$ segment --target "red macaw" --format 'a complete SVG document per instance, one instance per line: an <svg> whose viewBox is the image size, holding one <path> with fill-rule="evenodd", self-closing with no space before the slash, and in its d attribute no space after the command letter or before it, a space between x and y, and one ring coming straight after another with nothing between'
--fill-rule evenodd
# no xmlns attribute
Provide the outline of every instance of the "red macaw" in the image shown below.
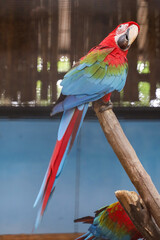
<svg viewBox="0 0 160 240"><path fill-rule="evenodd" d="M89 228L87 233L76 239L79 240L98 240L102 239L113 240L138 240L139 238L143 238L141 234L136 228L125 211L119 201L108 206L106 206L100 209L95 212L95 217L88 216L86 217L80 218L75 220L75 222L80 222L92 224Z"/></svg>
<svg viewBox="0 0 160 240"><path fill-rule="evenodd" d="M61 95L53 109L52 113L53 115L59 112L64 112L59 127L57 141L45 176L41 188L34 205L35 207L40 198L41 200L41 204L40 211L37 218L36 225L37 226L44 212L51 193L55 187L55 184L62 170L67 153L71 150L74 141L79 131L88 108L88 103L102 98L107 105L111 95L114 90L121 91L125 85L128 68L127 57L128 50L133 42L136 38L140 29L139 25L132 21L118 25L101 43L90 50L88 54L80 59L79 63L74 66L65 76L61 84L63 88L62 89Z"/></svg>

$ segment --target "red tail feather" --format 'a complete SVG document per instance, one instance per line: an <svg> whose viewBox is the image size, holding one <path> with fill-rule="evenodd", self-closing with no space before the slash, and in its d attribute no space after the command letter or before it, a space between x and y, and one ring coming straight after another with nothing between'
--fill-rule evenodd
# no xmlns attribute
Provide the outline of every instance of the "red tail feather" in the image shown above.
<svg viewBox="0 0 160 240"><path fill-rule="evenodd" d="M84 111L80 111L78 116L77 117L74 127L73 131L72 132L71 143L70 141L69 151L69 153L72 147L77 134L78 129L80 124L83 112Z"/></svg>
<svg viewBox="0 0 160 240"><path fill-rule="evenodd" d="M55 148L53 154L51 158L50 164L46 181L45 188L43 196L43 200L41 212L41 214L42 216L45 209L51 192L56 176L57 172L66 149L74 129L76 130L79 129L75 126L78 125L80 123L79 118L79 116L81 120L82 113L77 109L75 109L75 111L66 131L64 135L60 141L57 140ZM73 134L73 138L75 138L74 136ZM78 124L75 123L77 122Z"/></svg>

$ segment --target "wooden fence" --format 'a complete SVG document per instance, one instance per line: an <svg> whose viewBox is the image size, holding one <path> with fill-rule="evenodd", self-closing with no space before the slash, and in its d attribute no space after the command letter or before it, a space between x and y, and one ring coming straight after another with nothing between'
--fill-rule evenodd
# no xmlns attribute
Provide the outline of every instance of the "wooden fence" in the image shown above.
<svg viewBox="0 0 160 240"><path fill-rule="evenodd" d="M11 105L15 100L17 104L27 103L38 104L42 103L50 104L57 99L57 80L62 79L65 72L76 61L95 45L97 45L115 27L120 23L132 20L138 22L141 27L141 32L139 38L133 45L129 52L129 73L125 89L123 94L113 93L113 101L119 102L126 101L130 102L139 100L139 82L149 82L149 99L156 99L156 89L159 88L160 78L159 74L160 58L160 2L157 0L139 0L135 1L131 0L51 0L34 0L30 1L26 0L5 0L7 1L0 0L0 105L6 104Z"/></svg>

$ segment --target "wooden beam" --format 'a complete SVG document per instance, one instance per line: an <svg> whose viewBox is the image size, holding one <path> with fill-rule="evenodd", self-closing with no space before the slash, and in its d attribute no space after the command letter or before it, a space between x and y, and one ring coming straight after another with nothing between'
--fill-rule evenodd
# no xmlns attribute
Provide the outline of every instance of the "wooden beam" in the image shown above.
<svg viewBox="0 0 160 240"><path fill-rule="evenodd" d="M77 238L84 233L79 234L81 233L63 233L61 234L25 234L9 235L0 235L0 240L11 240L9 239L16 240L73 240Z"/></svg>
<svg viewBox="0 0 160 240"><path fill-rule="evenodd" d="M149 210L155 221L160 228L160 196L151 179L143 167L136 154L134 150L124 133L120 125L118 120L112 110L107 110L103 112L100 112L100 108L101 108L103 104L101 100L94 103L94 109L98 118L105 135L108 141L112 147L118 158L133 184L139 193L145 204ZM137 131L137 138L139 133Z"/></svg>
<svg viewBox="0 0 160 240"><path fill-rule="evenodd" d="M140 198L136 192L131 192L123 190L118 190L120 191L116 191L115 194L117 198L132 221L136 227L137 229L143 236L147 240L155 240L160 239L160 232L158 228L151 218L147 208L145 204L141 198Z"/></svg>

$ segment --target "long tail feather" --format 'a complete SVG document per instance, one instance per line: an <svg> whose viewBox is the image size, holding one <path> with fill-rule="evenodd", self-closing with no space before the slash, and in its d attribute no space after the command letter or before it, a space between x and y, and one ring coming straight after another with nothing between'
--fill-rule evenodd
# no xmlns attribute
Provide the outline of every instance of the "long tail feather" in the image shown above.
<svg viewBox="0 0 160 240"><path fill-rule="evenodd" d="M74 222L84 222L82 223L92 224L94 219L95 218L91 216L88 216L80 218L74 220Z"/></svg>
<svg viewBox="0 0 160 240"><path fill-rule="evenodd" d="M64 112L61 121L58 133L58 136L56 144L50 161L49 166L46 173L39 193L34 204L34 208L35 207L40 199L41 199L41 207L36 220L35 229L38 225L46 207L51 193L54 188L58 178L62 171L67 153L70 151L77 136L88 108L88 104L84 104L79 107Z"/></svg>

